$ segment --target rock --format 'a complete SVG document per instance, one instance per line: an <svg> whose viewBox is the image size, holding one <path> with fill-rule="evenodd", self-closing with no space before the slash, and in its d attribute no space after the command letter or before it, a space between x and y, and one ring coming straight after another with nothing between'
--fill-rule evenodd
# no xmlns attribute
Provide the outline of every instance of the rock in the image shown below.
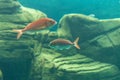
<svg viewBox="0 0 120 80"><path fill-rule="evenodd" d="M83 53L92 58L96 60L101 61L103 62L117 65L119 68L120 66L118 63L119 63L120 54L119 56L120 43L119 39L120 39L119 33L120 29L119 30L120 26L119 28L120 19L110 19L108 20L100 20L100 24L103 26L101 26L103 30L96 36L95 36L89 40L85 42L82 43L81 46L84 45L83 48L84 48Z"/></svg>
<svg viewBox="0 0 120 80"><path fill-rule="evenodd" d="M110 69L114 68L109 66L109 65L113 64L115 70L119 73L120 63L119 59L120 57L119 51L120 47L120 43L119 39L120 39L119 33L120 29L119 29L120 24L120 20L119 18L113 19L98 19L88 16L80 14L69 14L64 16L62 16L64 17L60 20L58 28L58 36L61 37L70 39L74 40L76 37L80 37L79 46L80 44L81 48L78 52L78 53L88 57L91 59L92 59L96 62L97 61L101 62L94 65L99 66L99 64L103 64L104 65L109 64L108 67L107 66L108 70L102 67L103 71L104 69L104 72L108 71ZM109 79L114 80L119 80L120 75L117 75L112 78L112 75L117 72L115 72L110 70L111 76L107 77L109 78L101 79L100 78L100 74L102 78L102 76L104 73L100 71L99 78L100 80L109 80ZM83 77L84 80L98 80L96 79L95 79ZM60 69L65 69L66 71L66 67L69 68L70 66L65 65L61 68L60 66ZM70 68L70 71L78 69ZM91 72L89 75L92 76L93 76ZM92 66L88 68L94 68ZM115 69L115 67L117 68L119 69ZM61 63L61 62L63 61L58 62ZM95 63L93 62L92 62L93 64ZM93 69L91 70L95 71ZM65 54L64 51L63 53ZM79 77L74 77L77 78ZM79 66L78 64L77 66ZM73 74L72 72L71 74ZM105 76L107 76L106 74ZM69 72L68 73L69 75Z"/></svg>
<svg viewBox="0 0 120 80"><path fill-rule="evenodd" d="M19 11L18 13L6 14L0 14L1 21L0 19L0 21L6 22L19 23L17 24L22 23L24 24L25 23L29 23L39 18L46 17L46 15L39 11L33 9L22 7L21 8L20 6Z"/></svg>
<svg viewBox="0 0 120 80"><path fill-rule="evenodd" d="M20 4L17 0L0 0L0 13L7 14L9 14L17 12L19 10Z"/></svg>
<svg viewBox="0 0 120 80"><path fill-rule="evenodd" d="M80 39L79 43L81 47L80 53L84 53L84 55L86 55L96 60L106 62L112 63L119 66L120 68L119 62L120 54L119 56L120 42L120 38L119 33L120 29L119 29L120 24L120 20L119 18L113 19L101 19L101 20L88 16L80 14L70 14L63 16L63 17L60 21L58 28L58 33L59 37L64 37L69 38L73 40L77 37L80 37ZM104 60L103 58L104 56Z"/></svg>
<svg viewBox="0 0 120 80"><path fill-rule="evenodd" d="M88 16L81 14L66 14L68 15L64 15L61 19L58 26L58 35L61 37L65 37L67 36L71 38L71 37L75 39L76 37L80 37L82 41L84 41L92 38L101 34L105 34L103 33L109 31L113 29L119 28L119 19L114 19L100 20L96 18ZM110 27L107 27L108 26Z"/></svg>
<svg viewBox="0 0 120 80"><path fill-rule="evenodd" d="M61 19L58 26L58 35L61 37L66 37L67 35L68 38L72 38L71 37L75 39L75 38L80 36L81 40L84 38L87 39L91 37L90 35L93 35L95 32L97 35L98 31L101 31L99 27L98 28L99 22L99 20L95 18L88 16L87 16L80 14L67 14L69 15L64 15ZM80 35L80 34L84 34L85 35ZM93 28L94 30L95 31L92 30Z"/></svg>
<svg viewBox="0 0 120 80"><path fill-rule="evenodd" d="M35 54L34 53L36 49L34 50L36 44L39 44L39 41L35 40L34 41L34 37L37 35L34 33L29 33L31 32L26 33L22 36L20 40L17 40L16 37L17 33L15 33L11 30L15 29L19 29L24 27L29 23L35 20L40 18L47 17L43 12L36 10L24 7L16 0L0 0L0 67L3 73L4 77L5 80L10 80L8 79L15 80L27 80L29 76L31 69L31 64Z"/></svg>
<svg viewBox="0 0 120 80"><path fill-rule="evenodd" d="M118 67L115 66L115 65L104 63L98 61L94 61L94 60L85 56L81 55L78 53L74 54L76 55L68 56L64 56L60 53L54 51L50 49L47 49L43 48L40 56L36 58L36 63L33 65L37 68L34 68L33 71L35 71L33 75L31 75L31 80L40 80L38 79L45 80L80 80L78 79L87 80L119 80L120 78L119 74L120 75ZM39 74L42 76L37 76L35 75L34 77L34 74ZM37 65L38 66L40 67L38 69Z"/></svg>
<svg viewBox="0 0 120 80"><path fill-rule="evenodd" d="M0 71L0 80L3 80L3 74L1 70Z"/></svg>

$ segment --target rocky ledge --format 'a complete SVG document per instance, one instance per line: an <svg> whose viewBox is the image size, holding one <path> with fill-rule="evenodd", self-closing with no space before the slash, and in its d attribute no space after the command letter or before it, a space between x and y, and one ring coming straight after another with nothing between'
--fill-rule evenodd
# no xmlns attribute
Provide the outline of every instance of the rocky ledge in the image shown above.
<svg viewBox="0 0 120 80"><path fill-rule="evenodd" d="M96 60L108 63L114 64L120 67L119 62L120 54L119 56L120 42L120 38L119 34L120 28L120 18L110 19L100 19L100 20L96 18L80 14L67 14L69 15L65 15L60 21L58 28L58 35L60 36L69 38L74 40L76 37L80 37L80 39L79 43L81 47L80 53L84 53L84 55L85 55Z"/></svg>
<svg viewBox="0 0 120 80"><path fill-rule="evenodd" d="M36 58L33 66L35 67L31 70L33 70L33 74L31 74L31 79L29 80L40 80L38 79L45 80L80 80L78 79L85 80L119 80L120 78L119 74L120 76L119 68L116 66L112 64L100 62L101 61L96 61L92 59L80 54L81 53L76 53L73 55L69 55L70 52L69 53L65 53L65 54L69 54L67 56L61 53L53 51L54 50L48 49L43 48L41 54L41 55ZM36 74L38 75L35 75Z"/></svg>
<svg viewBox="0 0 120 80"><path fill-rule="evenodd" d="M30 73L30 69L34 54L33 55L35 42L36 43L39 42L35 40L31 37L34 37L34 34L25 34L21 40L17 40L16 37L17 33L12 32L13 29L19 29L24 27L29 23L39 18L46 17L46 14L37 10L32 9L24 7L16 0L0 0L0 68L3 74L3 79L1 78L1 74L0 76L0 80L27 80Z"/></svg>

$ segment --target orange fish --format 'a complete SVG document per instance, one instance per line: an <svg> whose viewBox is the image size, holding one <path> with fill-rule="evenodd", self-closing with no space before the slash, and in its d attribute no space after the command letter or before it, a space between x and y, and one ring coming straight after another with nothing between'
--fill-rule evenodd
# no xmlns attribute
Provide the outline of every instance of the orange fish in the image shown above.
<svg viewBox="0 0 120 80"><path fill-rule="evenodd" d="M78 36L74 42L69 41L71 40L63 39L62 38L56 39L54 40L49 43L50 48L52 48L58 50L69 49L73 46L77 48L78 49L80 49L80 46L78 44L79 38Z"/></svg>
<svg viewBox="0 0 120 80"><path fill-rule="evenodd" d="M39 19L29 24L23 29L17 30L13 30L14 32L18 32L17 39L19 39L23 33L24 32L30 30L41 30L48 29L52 26L58 23L54 20L50 18L42 18L40 19Z"/></svg>

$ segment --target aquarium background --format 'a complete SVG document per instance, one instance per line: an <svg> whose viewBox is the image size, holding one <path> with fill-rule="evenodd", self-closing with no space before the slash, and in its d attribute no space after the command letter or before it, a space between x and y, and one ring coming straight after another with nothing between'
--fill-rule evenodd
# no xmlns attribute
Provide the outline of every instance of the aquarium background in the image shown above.
<svg viewBox="0 0 120 80"><path fill-rule="evenodd" d="M33 0L35 1L31 0L19 0L23 6L24 6L40 10L47 14L49 18L50 17L54 18L58 21L63 15L71 13L80 13L88 15L93 14L95 15L95 17L102 19L116 18L120 17L120 0L83 0L85 1L81 0Z"/></svg>
<svg viewBox="0 0 120 80"><path fill-rule="evenodd" d="M80 0L42 0L20 0L20 2L17 0L0 0L0 80L120 80L120 42L120 31L119 2L118 0ZM58 24L52 27L55 31L50 30L46 29L45 30L29 31L24 32L22 36L18 39L16 39L17 33L13 31L16 29L22 29L34 21L42 18L46 18L47 16L57 20ZM53 47L52 48L49 46L50 42L58 38L62 38L71 41L73 44L76 38L80 38L78 42L80 49L78 49L73 45L66 49L66 45L61 46L58 44L57 44L60 48L62 47L63 50ZM36 26L36 23L31 26Z"/></svg>

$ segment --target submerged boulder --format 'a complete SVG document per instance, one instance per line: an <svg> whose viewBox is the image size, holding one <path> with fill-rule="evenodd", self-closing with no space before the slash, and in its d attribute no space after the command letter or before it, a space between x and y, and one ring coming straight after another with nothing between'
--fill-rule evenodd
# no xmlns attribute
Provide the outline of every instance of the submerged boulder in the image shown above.
<svg viewBox="0 0 120 80"><path fill-rule="evenodd" d="M3 74L1 70L0 71L0 80L3 80Z"/></svg>
<svg viewBox="0 0 120 80"><path fill-rule="evenodd" d="M3 72L4 78L4 80L27 80L29 76L30 72L31 65L34 55L34 50L35 44L38 44L38 41L33 39L33 36L34 38L35 34L31 33L23 34L25 35L21 38L23 39L17 40L16 37L17 33L12 32L13 29L19 29L24 27L29 23L35 20L44 17L48 17L43 12L36 10L24 7L16 0L0 0L0 67Z"/></svg>
<svg viewBox="0 0 120 80"><path fill-rule="evenodd" d="M98 30L101 28L98 27L99 23L99 20L97 18L89 17L91 16L86 16L82 14L67 14L69 15L64 15L61 19L59 23L58 30L57 29L58 33L58 34L60 37L64 37L68 36L68 38L72 38L71 37L73 38L80 37L82 41L83 38L88 39L92 36L89 35L93 35L95 32L96 34L100 31L102 30ZM85 35L80 35L80 34L84 34Z"/></svg>
<svg viewBox="0 0 120 80"><path fill-rule="evenodd" d="M95 59L96 60L104 62L108 62L116 65L120 67L119 62L120 54L119 56L120 42L120 38L119 34L120 28L120 20L119 18L113 19L100 19L100 20L96 18L80 14L67 14L69 15L65 15L60 21L58 28L58 36L62 36L63 37L75 39L76 37L80 37L80 39L79 43L81 47L80 53L84 53L83 54ZM104 60L103 58L104 56Z"/></svg>
<svg viewBox="0 0 120 80"><path fill-rule="evenodd" d="M99 80L119 80L120 78L120 69L119 71L120 65L119 66L120 61L119 60L120 56L119 52L120 46L120 38L119 34L120 28L120 20L119 18L115 19L102 19L100 20L96 18L88 16L81 14L68 14L64 16L63 16L60 21L59 23L58 30L58 36L61 37L74 40L76 37L80 37L79 46L80 44L81 48L78 52L77 54L81 54L90 58L91 60L92 58L95 62L96 63L96 61L99 61L101 63L95 64L94 63L94 62L90 62L94 64L94 65L91 65L90 69L94 71L93 67L97 66L101 65L100 66L108 64L108 66L107 68L101 67L101 69L100 68L96 68L98 69L97 71L99 72L95 72L96 76L97 74L97 79L99 74ZM87 73L87 67L85 66L81 66L85 68L81 69L79 66L78 64L78 68L75 69L83 71L86 70L86 74L85 72L84 75L87 74L89 74L89 76L93 76L92 73L91 74L89 70ZM78 77L74 77L78 80L81 78L83 78L83 80L98 80L93 78L83 77L81 76L82 74L80 71L81 74L77 76L80 76ZM116 66L116 70L118 75L117 74L115 79L115 75L112 79L112 75L116 74L117 73L111 70L114 70L110 66L112 63L115 69ZM102 79L100 79L104 76L108 76L106 75L109 74L109 70L111 72L111 78L110 76ZM72 64L69 69L74 71L75 70L73 67L72 69ZM62 68L70 67L69 66L65 64ZM105 73L104 75L104 73L98 70L103 70ZM78 71L75 73L79 73L79 71ZM107 74L106 71L108 71L108 73ZM104 70L105 69L106 69L108 70ZM69 75L69 72L68 73ZM103 76L100 76L101 75Z"/></svg>
<svg viewBox="0 0 120 80"><path fill-rule="evenodd" d="M0 13L6 14L9 13L13 13L19 10L18 8L20 7L20 3L16 0L0 0Z"/></svg>
<svg viewBox="0 0 120 80"><path fill-rule="evenodd" d="M119 53L120 46L119 43L119 35L118 37L119 31L119 23L120 19L102 20L88 16L80 14L67 14L69 15L65 15L60 21L57 32L58 33L58 37L63 38L72 39L72 40L76 38L76 37L80 37L79 46L80 44L81 48L80 50L77 50L73 48L69 50L63 50L63 51L48 49L45 47L41 47L39 46L40 51L36 52L40 54L40 55L35 58L32 65L33 65L31 72L30 79L31 80L81 80L79 79L86 80L119 80L120 78L120 71L119 58L120 58L118 53ZM54 39L56 37L54 37L50 39Z"/></svg>
<svg viewBox="0 0 120 80"><path fill-rule="evenodd" d="M119 80L120 78L119 68L116 66L111 64L99 62L78 53L77 53L74 55L65 56L64 54L57 52L54 51L50 49L47 49L43 48L40 56L36 58L34 65L35 66L33 70L34 72L35 73L31 75L31 79L29 80L41 80L39 79L44 80L81 80L79 79L84 80ZM71 53L69 52L70 53L65 53L67 54ZM36 74L38 75L35 75Z"/></svg>

